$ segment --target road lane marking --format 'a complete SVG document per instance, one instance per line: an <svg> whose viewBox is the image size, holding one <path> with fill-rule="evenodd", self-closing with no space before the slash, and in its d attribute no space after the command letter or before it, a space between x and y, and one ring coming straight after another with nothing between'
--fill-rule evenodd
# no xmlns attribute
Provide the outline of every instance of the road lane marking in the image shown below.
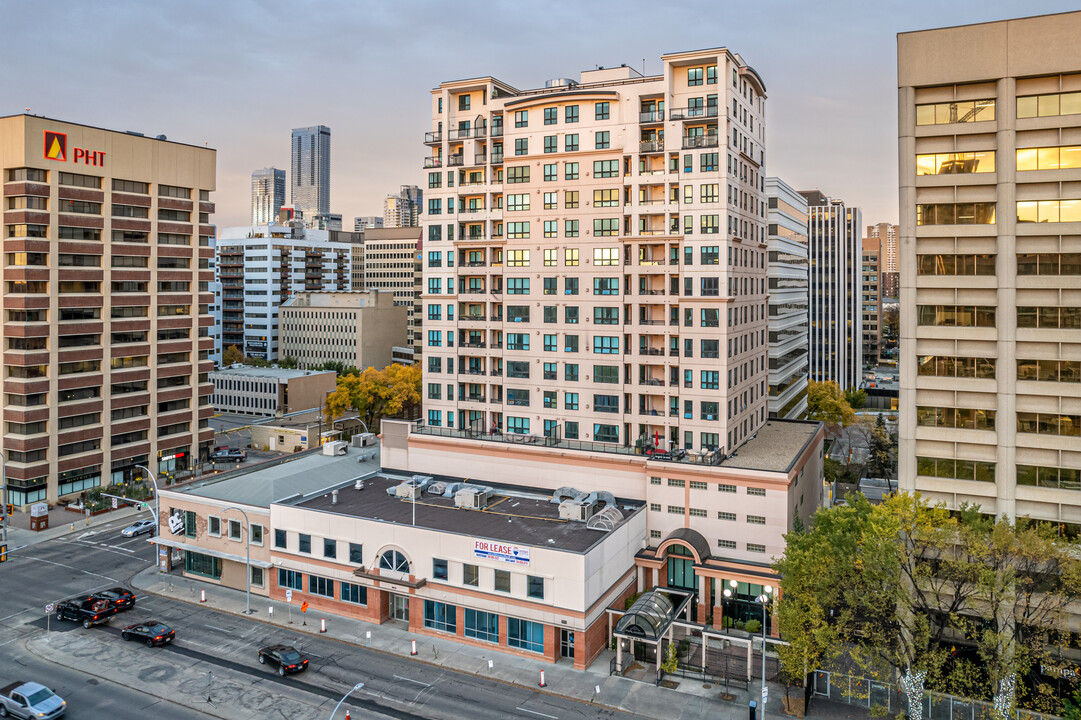
<svg viewBox="0 0 1081 720"><path fill-rule="evenodd" d="M399 680L414 683L426 687L431 687L431 684L426 683L412 679L396 675L393 675L393 677Z"/></svg>
<svg viewBox="0 0 1081 720"><path fill-rule="evenodd" d="M525 708L521 707L514 708L519 711L529 713L546 718L550 718L552 720L558 720L557 716L550 715Z"/></svg>
<svg viewBox="0 0 1081 720"><path fill-rule="evenodd" d="M27 559L34 560L53 565L80 572L97 577L100 577L111 582L118 582L120 581L105 575L104 575L68 565L40 558L29 556L25 556Z"/></svg>
<svg viewBox="0 0 1081 720"><path fill-rule="evenodd" d="M211 625L207 624L204 624L205 627L222 632L228 634L232 634L232 632L226 629Z"/></svg>
<svg viewBox="0 0 1081 720"><path fill-rule="evenodd" d="M36 608L27 608L2 618L0 618L0 622L3 622L9 619L30 611L34 610Z"/></svg>

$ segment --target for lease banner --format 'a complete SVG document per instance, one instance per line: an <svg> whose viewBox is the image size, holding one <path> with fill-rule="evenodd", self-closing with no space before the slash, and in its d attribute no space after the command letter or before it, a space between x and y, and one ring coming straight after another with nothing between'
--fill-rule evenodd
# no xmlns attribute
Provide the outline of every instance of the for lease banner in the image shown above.
<svg viewBox="0 0 1081 720"><path fill-rule="evenodd" d="M530 551L529 547L523 547L486 540L474 539L474 555L478 557L521 565L530 565Z"/></svg>

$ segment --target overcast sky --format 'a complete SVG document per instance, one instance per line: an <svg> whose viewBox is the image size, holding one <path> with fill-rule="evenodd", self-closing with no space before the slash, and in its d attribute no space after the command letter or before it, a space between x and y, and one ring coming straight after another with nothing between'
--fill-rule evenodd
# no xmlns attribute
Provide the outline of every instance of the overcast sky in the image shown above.
<svg viewBox="0 0 1081 720"><path fill-rule="evenodd" d="M250 172L265 165L288 169L290 128L324 123L332 129L332 211L341 213L349 230L355 215L381 214L383 197L403 184L423 184L423 133L430 129L429 90L441 81L490 74L520 89L534 88L555 77L577 78L581 70L626 63L649 74L659 73L661 53L728 46L759 72L767 86L767 172L800 189L816 189L862 208L865 224L897 221L896 32L1078 9L1077 3L1060 0L879 0L800 2L781 0L662 2L571 0L449 0L281 2L266 0L101 0L70 2L0 0L4 60L0 75L0 115L16 114L28 107L35 114L119 130L132 130L218 149L217 225L247 224L250 214Z"/></svg>

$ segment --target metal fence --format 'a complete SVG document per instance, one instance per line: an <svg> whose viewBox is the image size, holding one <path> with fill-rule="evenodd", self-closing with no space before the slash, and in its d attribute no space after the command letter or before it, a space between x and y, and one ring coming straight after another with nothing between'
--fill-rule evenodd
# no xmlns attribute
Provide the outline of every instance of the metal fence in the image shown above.
<svg viewBox="0 0 1081 720"><path fill-rule="evenodd" d="M895 685L858 676L816 669L813 673L813 694L817 697L824 697L836 702L865 707L884 709L888 715L903 711L908 703L903 692ZM998 720L992 703L933 691L926 691L923 702L923 715L926 720ZM1018 708L1013 712L1013 720L1063 720L1059 717Z"/></svg>

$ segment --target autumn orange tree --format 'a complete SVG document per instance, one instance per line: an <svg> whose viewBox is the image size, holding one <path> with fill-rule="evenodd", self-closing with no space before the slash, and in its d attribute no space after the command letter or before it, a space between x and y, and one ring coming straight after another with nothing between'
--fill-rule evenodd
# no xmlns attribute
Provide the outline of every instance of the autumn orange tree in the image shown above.
<svg viewBox="0 0 1081 720"><path fill-rule="evenodd" d="M419 409L421 401L421 371L418 365L392 364L379 371L370 366L362 372L338 376L336 391L327 396L326 413L332 420L350 410L356 410L373 433L382 417L396 417L413 418Z"/></svg>

